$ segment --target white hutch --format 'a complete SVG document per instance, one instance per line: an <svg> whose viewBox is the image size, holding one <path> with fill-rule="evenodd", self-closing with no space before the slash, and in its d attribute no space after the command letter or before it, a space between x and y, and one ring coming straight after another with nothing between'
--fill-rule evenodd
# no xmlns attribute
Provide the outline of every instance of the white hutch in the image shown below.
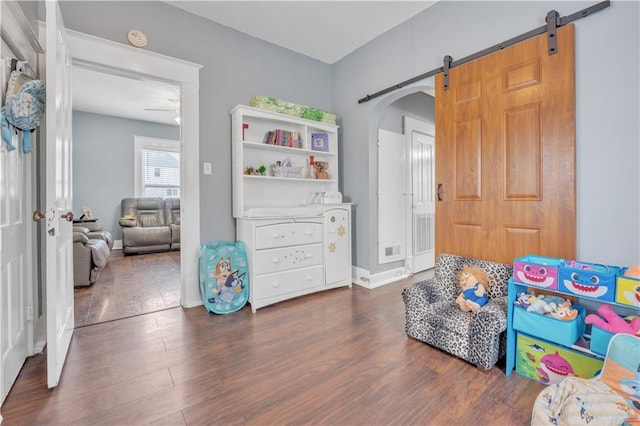
<svg viewBox="0 0 640 426"><path fill-rule="evenodd" d="M246 244L249 263L251 311L277 302L314 292L344 286L351 286L351 206L331 197L338 192L338 126L240 105L230 111L232 119L232 155L233 213L237 226L236 237ZM326 180L308 176L310 156L326 168Z"/></svg>

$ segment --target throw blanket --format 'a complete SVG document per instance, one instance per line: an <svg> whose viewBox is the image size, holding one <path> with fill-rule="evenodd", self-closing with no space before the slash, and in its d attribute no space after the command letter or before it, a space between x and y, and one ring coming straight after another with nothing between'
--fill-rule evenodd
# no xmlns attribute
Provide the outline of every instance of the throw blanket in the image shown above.
<svg viewBox="0 0 640 426"><path fill-rule="evenodd" d="M534 404L532 420L531 425L620 425L626 422L630 424L640 424L640 413L627 404L624 398L615 392L608 386L597 380L585 380L574 377L570 377L557 384L550 385L539 394Z"/></svg>

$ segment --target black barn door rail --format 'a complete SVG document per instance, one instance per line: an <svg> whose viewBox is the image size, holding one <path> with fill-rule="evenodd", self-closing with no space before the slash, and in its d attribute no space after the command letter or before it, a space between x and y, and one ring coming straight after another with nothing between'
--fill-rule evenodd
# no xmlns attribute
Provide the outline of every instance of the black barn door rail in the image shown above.
<svg viewBox="0 0 640 426"><path fill-rule="evenodd" d="M482 50L458 60L453 61L450 55L444 56L444 65L432 70L409 79L364 97L358 100L359 105L366 102L424 79L435 75L439 73L444 73L444 88L448 90L448 75L450 69L503 49L533 37L546 33L548 34L548 51L549 55L557 53L556 33L556 29L581 18L591 15L610 6L610 0L606 0L572 14L561 18L556 10L549 11L546 16L546 24L515 37Z"/></svg>

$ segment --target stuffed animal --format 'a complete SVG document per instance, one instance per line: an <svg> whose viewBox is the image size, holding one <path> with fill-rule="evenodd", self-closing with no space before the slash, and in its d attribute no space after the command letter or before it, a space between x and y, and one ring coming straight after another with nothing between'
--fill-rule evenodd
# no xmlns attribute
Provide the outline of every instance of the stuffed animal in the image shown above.
<svg viewBox="0 0 640 426"><path fill-rule="evenodd" d="M532 293L520 292L518 293L517 294L516 299L514 302L514 306L519 306L525 309L527 309L536 298L534 294Z"/></svg>
<svg viewBox="0 0 640 426"><path fill-rule="evenodd" d="M480 268L464 265L462 269L456 276L462 291L455 301L462 311L467 311L476 312L483 306L488 303L488 297L486 291L489 281L487 273Z"/></svg>
<svg viewBox="0 0 640 426"><path fill-rule="evenodd" d="M551 312L557 307L557 303L553 302L547 297L543 294L537 296L533 296L529 301L531 305L527 308L527 312L535 312L543 315Z"/></svg>
<svg viewBox="0 0 640 426"><path fill-rule="evenodd" d="M613 333L623 333L635 335L640 335L640 317L635 317L629 322L614 312L608 304L603 304L598 307L597 311L599 315L593 314L586 315L585 322L587 324L592 324L606 331Z"/></svg>
<svg viewBox="0 0 640 426"><path fill-rule="evenodd" d="M548 316L558 319L567 321L572 320L576 318L578 314L578 309L572 309L569 301L568 300L556 306L557 307L550 312L549 311Z"/></svg>

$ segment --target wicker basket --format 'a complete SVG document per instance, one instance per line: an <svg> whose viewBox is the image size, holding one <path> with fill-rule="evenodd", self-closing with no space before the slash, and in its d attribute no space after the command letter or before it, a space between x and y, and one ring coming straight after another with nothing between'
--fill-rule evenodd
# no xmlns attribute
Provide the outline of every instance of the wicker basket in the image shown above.
<svg viewBox="0 0 640 426"><path fill-rule="evenodd" d="M270 166L273 177L277 177L298 178L303 178L302 171L303 167L282 166L272 165Z"/></svg>

